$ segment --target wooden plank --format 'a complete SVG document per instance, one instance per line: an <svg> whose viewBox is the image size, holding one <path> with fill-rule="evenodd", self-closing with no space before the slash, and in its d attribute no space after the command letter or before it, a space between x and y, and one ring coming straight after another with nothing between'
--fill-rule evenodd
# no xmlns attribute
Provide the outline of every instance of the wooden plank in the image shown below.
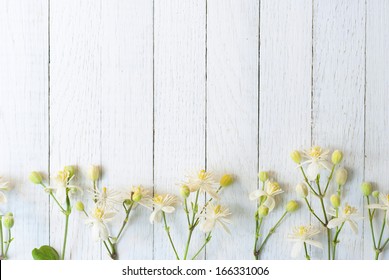
<svg viewBox="0 0 389 280"><path fill-rule="evenodd" d="M131 185L137 185L141 184L145 187L152 188L153 168L153 0L138 0L132 1L117 0L103 2L103 37L102 86L103 95L102 104L102 162L104 170L103 185L116 188L121 188L130 193ZM130 223L123 235L118 246L119 259L151 259L153 251L153 228L148 221L149 211L141 207L137 207L130 218ZM113 233L117 234L125 215L121 211L114 223ZM103 257L107 256L103 250Z"/></svg>
<svg viewBox="0 0 389 280"><path fill-rule="evenodd" d="M389 150L387 143L389 128L388 120L389 114L388 108L389 104L389 97L388 93L389 83L389 56L388 52L389 44L389 20L388 16L389 10L389 5L388 1L367 1L366 52L366 132L365 153L366 157L365 166L365 180L375 183L374 188L384 193L389 193L387 171L389 167L389 162L387 157ZM369 223L365 221L364 256L365 260L374 258L373 246ZM388 247L379 259L389 259ZM376 235L379 235L380 228L376 222ZM388 238L388 230L383 239ZM377 222L382 225L381 217ZM367 210L364 215L367 217Z"/></svg>
<svg viewBox="0 0 389 280"><path fill-rule="evenodd" d="M261 1L261 19L260 78L259 154L260 169L269 171L285 191L278 199L278 206L264 222L265 233L275 224L285 209L285 205L290 199L298 200L295 191L295 186L303 179L296 168L296 164L288 157L292 150L309 148L311 140L311 113L310 109L311 101L311 65L312 59L311 50L312 42L311 38L312 14L312 5L310 0L294 1L281 0L279 1ZM286 240L287 234L291 232L293 227L309 223L309 211L301 200L301 209L287 218L269 241L262 257L264 259L290 259L292 243Z"/></svg>
<svg viewBox="0 0 389 280"><path fill-rule="evenodd" d="M79 184L86 190L91 185L84 175L89 164L100 164L101 154L101 98L102 92L101 81L101 6L92 0L86 1L51 1L50 28L51 33L50 48L51 55L50 62L51 67L50 122L50 168L52 176L65 165L77 165L83 173L78 179ZM86 226L80 213L74 213L71 218L66 259L101 259L100 244L92 241L90 229ZM62 245L64 225L64 218L55 205L51 202L51 242L54 247L60 249Z"/></svg>
<svg viewBox="0 0 389 280"><path fill-rule="evenodd" d="M238 181L222 195L221 204L228 206L233 214L230 229L232 234L228 235L219 228L212 233L213 237L207 248L207 259L252 259L252 243L254 228L253 217L255 209L255 203L249 203L248 194L255 189L257 185L258 147L258 57L259 1L208 1L207 48L207 168L218 174L225 172L235 173Z"/></svg>
<svg viewBox="0 0 389 280"><path fill-rule="evenodd" d="M48 37L48 10L47 1L39 0L32 1L0 1L0 10L0 105L0 153L1 157L0 166L0 175L5 177L14 186L14 190L9 193L8 199L9 203L1 207L1 212L12 211L15 217L15 225L13 229L15 240L11 245L9 252L9 259L31 259L31 252L33 248L49 243L49 234L48 197L39 187L33 186L28 180L28 174L32 169L47 172L48 166Z"/></svg>
<svg viewBox="0 0 389 280"><path fill-rule="evenodd" d="M154 82L155 90L154 100L155 104L155 150L154 157L155 193L168 193L180 194L177 183L184 179L185 173L205 168L205 18L206 12L205 1L189 0L176 0L172 1L155 1L154 27L155 63L155 78ZM182 207L178 208L177 213L167 216L173 238L182 257L186 238L186 231L187 227ZM154 227L154 259L173 259L174 255L162 225L157 223ZM200 246L200 234L196 234L190 255Z"/></svg>
<svg viewBox="0 0 389 280"><path fill-rule="evenodd" d="M364 93L365 79L364 75L365 67L365 1L335 1L314 1L313 48L313 143L333 149L339 148L343 150L345 159L343 164L350 172L348 181L345 190L343 203L347 202L363 212L362 197L358 187L363 180L364 150ZM359 222L359 235L353 235L349 227L345 227L340 237L341 242L338 247L337 259L360 259L363 254L363 223ZM336 192L336 187L330 188L330 194ZM326 253L317 256L325 259Z"/></svg>

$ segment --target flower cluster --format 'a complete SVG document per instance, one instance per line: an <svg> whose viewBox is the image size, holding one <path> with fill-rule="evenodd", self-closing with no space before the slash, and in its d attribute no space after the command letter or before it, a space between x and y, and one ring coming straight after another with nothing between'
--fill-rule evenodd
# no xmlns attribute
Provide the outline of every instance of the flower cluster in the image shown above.
<svg viewBox="0 0 389 280"><path fill-rule="evenodd" d="M0 245L1 251L0 260L4 260L8 258L8 253L10 246L10 245L13 240L11 232L11 230L14 225L14 218L12 213L8 212L4 215L1 211L0 214ZM0 179L0 204L6 204L8 200L7 199L5 192L9 192L12 188L9 182L4 180L1 176ZM4 228L7 232L7 238L6 242L4 239L5 237Z"/></svg>
<svg viewBox="0 0 389 280"><path fill-rule="evenodd" d="M260 255L263 251L265 245L272 234L274 233L289 212L290 213L294 212L299 208L299 204L296 201L292 200L287 203L285 207L285 210L281 216L275 224L269 231L263 240L260 243L261 232L263 223L276 206L276 197L284 192L281 188L278 182L270 179L267 172L262 171L258 174L260 181L262 185L261 189L256 190L249 194L249 199L252 200L257 201L257 209L255 213L255 235L254 248L253 252L255 259L259 260Z"/></svg>
<svg viewBox="0 0 389 280"><path fill-rule="evenodd" d="M299 197L304 200L308 209L316 219L319 225L298 226L289 237L292 241L296 241L292 254L295 258L298 252L304 247L306 259L310 259L306 246L308 244L318 248L323 248L322 244L316 241L312 237L321 233L320 225L327 233L327 253L328 259L336 259L336 249L339 242L339 236L345 224L348 224L356 234L358 231L357 221L362 219L356 208L351 206L346 202L342 204L342 190L347 181L348 171L344 168L339 166L343 158L343 153L338 150L333 151L329 160L330 151L317 146L315 146L303 151L292 151L291 156L292 160L296 163L303 177L303 181L296 186L296 192ZM309 193L319 200L322 215L318 215L307 198ZM333 178L336 185L336 192L330 195ZM329 197L332 208L327 208L325 204L325 199ZM331 232L335 230L334 234Z"/></svg>
<svg viewBox="0 0 389 280"><path fill-rule="evenodd" d="M180 185L180 193L183 200L183 206L188 226L188 236L182 259L186 260L188 256L190 245L194 230L199 226L200 231L206 233L205 241L191 259L195 259L210 241L212 237L212 233L217 225L229 233L227 226L230 222L231 213L228 208L218 203L220 191L233 183L234 179L232 175L226 174L222 176L218 182L212 172L202 170L197 173L191 175ZM150 216L150 223L163 221L165 230L174 253L177 260L181 259L179 254L173 241L167 221L166 214L172 214L180 203L179 198L172 194L156 194L153 199L153 204L154 210ZM200 195L208 195L210 196L204 205L200 205ZM194 194L195 199L189 202L192 193Z"/></svg>
<svg viewBox="0 0 389 280"><path fill-rule="evenodd" d="M389 235L384 241L383 236L384 238L385 228L389 228L389 194L385 194L376 190L374 192L373 189L372 184L368 182L364 182L361 186L361 190L363 194L366 199L367 208L368 208L369 223L371 231L373 245L374 247L375 259L378 260L380 255L389 243ZM376 223L375 218L379 219L379 214L382 214L382 221L380 227L380 233L376 237L374 224ZM370 202L372 198L375 203Z"/></svg>

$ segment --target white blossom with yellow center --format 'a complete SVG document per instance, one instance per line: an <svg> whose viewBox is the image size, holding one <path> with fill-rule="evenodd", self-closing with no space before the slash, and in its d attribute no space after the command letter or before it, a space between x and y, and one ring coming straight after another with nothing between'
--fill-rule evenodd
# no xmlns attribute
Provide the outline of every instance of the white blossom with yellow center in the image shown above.
<svg viewBox="0 0 389 280"><path fill-rule="evenodd" d="M4 192L4 191L8 191L11 190L11 184L10 186L9 182L3 180L3 179L0 175L0 204L4 204L7 203L7 198Z"/></svg>
<svg viewBox="0 0 389 280"><path fill-rule="evenodd" d="M177 205L178 201L177 197L174 195L168 194L164 194L166 195L155 195L153 199L153 202L154 210L150 216L149 221L150 219L150 223L159 222L161 222L163 214L164 213L173 213L175 210L175 206Z"/></svg>
<svg viewBox="0 0 389 280"><path fill-rule="evenodd" d="M95 198L97 207L98 207L111 210L117 210L117 206L121 204L123 202L123 198L121 193L111 188L103 187L100 192L100 190L99 189L93 190L94 194L93 198L94 200Z"/></svg>
<svg viewBox="0 0 389 280"><path fill-rule="evenodd" d="M291 241L295 242L295 243L292 248L292 257L295 258L299 256L304 247L304 243L308 244L306 245L311 245L318 248L323 249L323 246L321 242L314 240L313 239L314 236L318 235L321 231L318 227L310 225L306 226L302 225L303 226L294 227L291 234L288 235L288 239Z"/></svg>
<svg viewBox="0 0 389 280"><path fill-rule="evenodd" d="M284 192L276 181L267 181L265 185L265 189L263 190L256 190L249 194L249 199L251 200L255 200L263 198L261 197L266 197L266 199L263 205L269 208L269 212L273 210L276 204L275 200L275 196Z"/></svg>
<svg viewBox="0 0 389 280"><path fill-rule="evenodd" d="M368 208L373 209L377 209L384 210L386 214L386 223L389 227L389 194L385 194L381 193L379 195L379 202L381 203L374 204L370 204L368 207Z"/></svg>
<svg viewBox="0 0 389 280"><path fill-rule="evenodd" d="M138 185L140 186L132 186L130 194L132 194L133 199L134 198L136 198L136 204L139 204L147 208L152 208L153 202L152 194L152 190L142 187L144 186Z"/></svg>
<svg viewBox="0 0 389 280"><path fill-rule="evenodd" d="M200 230L206 233L212 231L215 227L217 225L221 226L227 233L230 233L229 228L228 230L227 224L230 224L231 222L229 218L227 218L231 216L231 213L229 209L220 205L215 205L211 203L209 203L206 208L204 212L198 215L202 221L200 225Z"/></svg>
<svg viewBox="0 0 389 280"><path fill-rule="evenodd" d="M336 210L331 208L328 212L330 215L334 217L334 218L330 220L327 226L330 229L342 226L342 224L347 222L350 226L353 232L356 234L358 233L358 228L357 221L363 219L363 217L358 213L358 209L354 207L353 207L346 203L344 207L339 209L340 210L337 218L336 215Z"/></svg>
<svg viewBox="0 0 389 280"><path fill-rule="evenodd" d="M97 208L96 206L87 219L86 224L87 224L91 227L92 231L92 236L95 242L96 241L100 241L98 240L104 241L108 239L109 235L109 231L107 227L106 222L111 220L115 215L117 213L113 212L106 211L106 209L98 207Z"/></svg>
<svg viewBox="0 0 389 280"><path fill-rule="evenodd" d="M213 199L218 199L218 196L216 192L218 185L218 183L215 178L212 172L208 172L204 170L202 170L196 174L188 176L188 181L184 183L184 184L188 186L190 191L193 192L200 190L201 192L209 194Z"/></svg>
<svg viewBox="0 0 389 280"><path fill-rule="evenodd" d="M78 193L83 193L82 189L79 187L75 185L70 184L74 176L70 178L70 172L66 170L60 170L55 177L55 185L54 187L48 186L50 187L45 188L45 191L50 192L54 190L55 192L56 197L62 205L63 204L64 204L66 200L66 193L68 192L69 195L74 195Z"/></svg>
<svg viewBox="0 0 389 280"><path fill-rule="evenodd" d="M325 169L330 170L331 166L329 160L328 162L329 150L324 150L319 146L314 146L309 149L302 152L305 160L303 160L300 166L307 165L306 174L308 178L308 180L312 181L316 180L317 177L320 172L321 169Z"/></svg>

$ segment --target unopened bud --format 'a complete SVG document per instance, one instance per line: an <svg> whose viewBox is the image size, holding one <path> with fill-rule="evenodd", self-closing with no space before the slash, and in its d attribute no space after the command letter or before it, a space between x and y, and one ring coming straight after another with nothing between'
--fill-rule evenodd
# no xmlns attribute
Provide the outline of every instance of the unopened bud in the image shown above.
<svg viewBox="0 0 389 280"><path fill-rule="evenodd" d="M340 206L341 202L339 195L335 194L333 194L330 198L331 203L334 208L338 208Z"/></svg>
<svg viewBox="0 0 389 280"><path fill-rule="evenodd" d="M41 184L43 179L42 178L41 174L38 172L35 171L31 172L29 176L29 180L34 184Z"/></svg>
<svg viewBox="0 0 389 280"><path fill-rule="evenodd" d="M68 179L70 179L75 175L76 169L74 166L66 166L65 165L64 170L68 172L69 176Z"/></svg>
<svg viewBox="0 0 389 280"><path fill-rule="evenodd" d="M372 187L371 183L367 182L363 182L361 186L361 190L364 196L370 196L368 195L372 194Z"/></svg>
<svg viewBox="0 0 389 280"><path fill-rule="evenodd" d="M332 158L332 163L336 165L340 163L342 161L343 157L343 153L341 151L337 150L335 150L332 154L331 160Z"/></svg>
<svg viewBox="0 0 389 280"><path fill-rule="evenodd" d="M380 193L378 192L380 191L374 191L373 190L372 195L374 198L378 198Z"/></svg>
<svg viewBox="0 0 389 280"><path fill-rule="evenodd" d="M290 154L291 159L296 163L299 164L301 163L301 155L299 151L296 150L294 151Z"/></svg>
<svg viewBox="0 0 389 280"><path fill-rule="evenodd" d="M229 186L230 185L234 182L234 179L232 175L228 174L225 174L221 177L220 182L220 186L225 187Z"/></svg>
<svg viewBox="0 0 389 280"><path fill-rule="evenodd" d="M9 212L7 213L3 216L3 226L8 229L11 229L14 225L14 218L12 213Z"/></svg>
<svg viewBox="0 0 389 280"><path fill-rule="evenodd" d="M93 165L91 165L88 170L88 176L90 180L94 182L98 180L100 176L100 170L99 166Z"/></svg>
<svg viewBox="0 0 389 280"><path fill-rule="evenodd" d="M190 190L188 186L186 185L182 185L180 188L180 193L183 198L188 198L190 194Z"/></svg>
<svg viewBox="0 0 389 280"><path fill-rule="evenodd" d="M286 206L286 211L289 212L294 212L299 209L299 203L297 201L293 200L292 200L288 202Z"/></svg>
<svg viewBox="0 0 389 280"><path fill-rule="evenodd" d="M258 176L261 182L265 182L267 181L269 177L268 172L262 171L260 172L259 172Z"/></svg>
<svg viewBox="0 0 389 280"><path fill-rule="evenodd" d="M341 186L345 185L346 182L348 177L348 173L346 169L344 168L339 168L336 172L335 177L336 184Z"/></svg>
<svg viewBox="0 0 389 280"><path fill-rule="evenodd" d="M261 205L258 209L258 217L260 218L265 217L267 216L269 212L269 208L267 206Z"/></svg>
<svg viewBox="0 0 389 280"><path fill-rule="evenodd" d="M307 197L308 193L308 189L306 185L307 184L302 183L299 183L296 187L296 191L297 195L301 198L303 198Z"/></svg>
<svg viewBox="0 0 389 280"><path fill-rule="evenodd" d="M85 208L83 202L81 201L77 201L75 204L75 209L78 211L83 212Z"/></svg>

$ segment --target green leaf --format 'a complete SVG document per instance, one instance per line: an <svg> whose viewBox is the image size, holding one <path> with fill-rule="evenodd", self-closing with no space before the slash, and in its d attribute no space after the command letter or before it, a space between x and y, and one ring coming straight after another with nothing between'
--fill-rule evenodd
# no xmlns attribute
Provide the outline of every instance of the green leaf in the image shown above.
<svg viewBox="0 0 389 280"><path fill-rule="evenodd" d="M47 245L43 245L45 246L41 246L38 250L38 248L33 249L32 254L33 259L36 260L59 260L60 258L58 252L52 247Z"/></svg>

